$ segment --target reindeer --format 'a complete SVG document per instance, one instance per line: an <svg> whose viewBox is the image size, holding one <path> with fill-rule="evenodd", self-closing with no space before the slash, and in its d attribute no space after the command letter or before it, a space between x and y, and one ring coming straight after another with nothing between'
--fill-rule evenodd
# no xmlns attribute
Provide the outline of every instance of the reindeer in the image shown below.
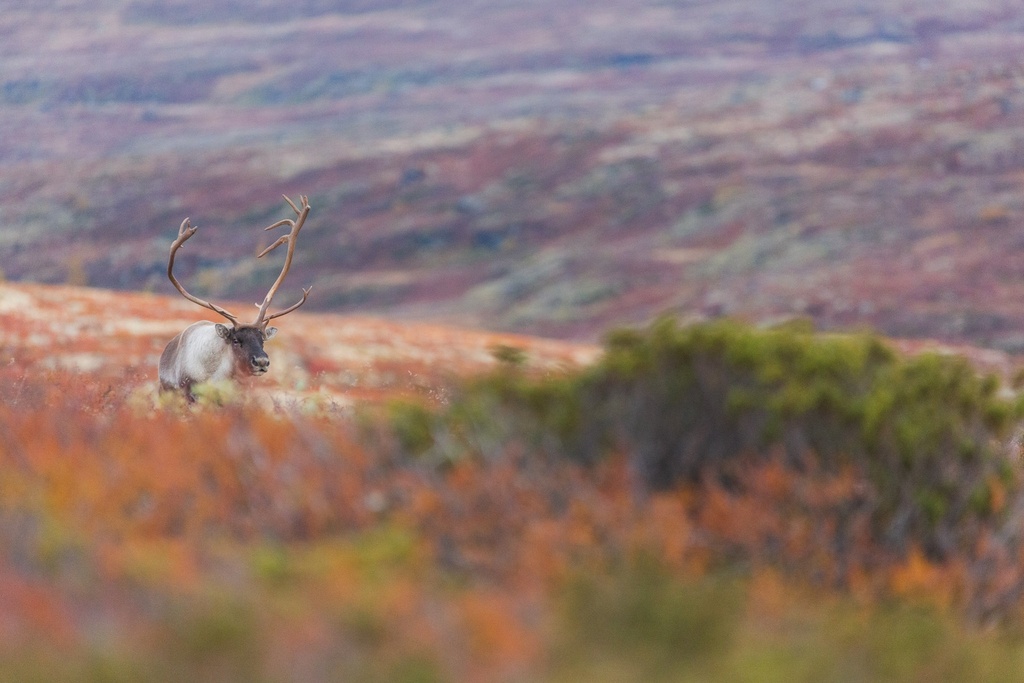
<svg viewBox="0 0 1024 683"><path fill-rule="evenodd" d="M198 230L187 217L179 228L177 239L171 245L167 270L168 277L180 294L190 301L215 312L230 321L230 325L205 321L195 322L173 338L164 349L159 362L159 379L162 390L182 392L189 403L196 401L191 388L196 384L246 376L261 376L269 370L270 360L263 347L265 341L277 334L277 328L267 325L271 320L292 312L304 304L312 288L304 288L301 300L284 310L268 315L270 304L291 266L296 240L310 210L307 196L300 196L300 207L284 195L285 200L295 213L296 219L283 219L267 227L267 231L290 225L290 231L261 252L256 258L261 258L283 244L288 244L285 262L279 275L265 297L253 323L240 323L238 318L219 306L191 295L172 274L176 252Z"/></svg>

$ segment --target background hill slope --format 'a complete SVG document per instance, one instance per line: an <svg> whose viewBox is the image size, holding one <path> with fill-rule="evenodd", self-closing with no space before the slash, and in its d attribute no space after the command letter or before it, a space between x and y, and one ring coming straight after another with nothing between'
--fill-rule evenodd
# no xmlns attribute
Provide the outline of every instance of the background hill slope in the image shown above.
<svg viewBox="0 0 1024 683"><path fill-rule="evenodd" d="M311 307L591 339L612 323L643 321L659 311L756 318L808 315L825 327L876 326L887 334L965 340L1015 351L1024 346L1020 180L1023 167L1024 76L1019 55L1024 14L999 2L908 2L757 2L456 2L449 0L224 3L105 0L54 3L36 0L8 10L0 20L0 265L8 279L169 291L162 273L167 243L186 214L204 228L181 268L203 294L244 300L259 298L274 266L252 262L262 226L285 214L279 192L310 194L314 209L289 286L317 283Z"/></svg>

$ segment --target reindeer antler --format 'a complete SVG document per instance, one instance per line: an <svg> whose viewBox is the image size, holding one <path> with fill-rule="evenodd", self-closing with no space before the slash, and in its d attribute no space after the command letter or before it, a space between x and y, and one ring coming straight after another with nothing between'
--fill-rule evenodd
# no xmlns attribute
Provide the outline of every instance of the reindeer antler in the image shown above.
<svg viewBox="0 0 1024 683"><path fill-rule="evenodd" d="M295 310L304 304L312 288L304 288L302 297L298 302L287 308L271 315L266 315L273 298L284 279L290 269L295 248L296 239L303 225L310 210L307 196L300 195L301 206L297 206L290 198L284 196L285 200L296 214L297 219L283 219L265 228L266 232L284 226L290 226L289 233L282 236L260 253L256 258L261 258L283 244L288 243L287 251L284 265L277 279L268 292L262 304L257 304L259 311L258 315L253 324L257 326L265 327L270 320L280 317Z"/></svg>
<svg viewBox="0 0 1024 683"><path fill-rule="evenodd" d="M177 290L187 299L201 306L209 309L225 317L235 325L239 324L238 319L226 310L212 303L195 296L186 291L173 274L173 268L176 252L185 242L195 234L198 228L191 225L190 219L186 218L179 227L178 237L171 245L167 270L168 277Z"/></svg>

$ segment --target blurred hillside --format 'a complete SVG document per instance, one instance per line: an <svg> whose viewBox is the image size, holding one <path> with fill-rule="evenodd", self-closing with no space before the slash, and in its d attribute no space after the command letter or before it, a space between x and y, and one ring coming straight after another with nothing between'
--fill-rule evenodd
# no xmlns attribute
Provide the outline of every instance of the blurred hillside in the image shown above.
<svg viewBox="0 0 1024 683"><path fill-rule="evenodd" d="M1024 13L1001 2L819 2L728 0L714 2L381 0L211 3L194 0L30 0L0 15L0 266L6 279L170 292L164 273L167 246L185 215L204 228L181 257L182 274L200 295L245 300L261 299L278 265L254 262L264 226L288 214L278 194L308 194L314 208L283 298L315 282L310 308L590 339L613 324L638 322L666 309L684 315L734 315L762 321L801 314L828 328L873 326L890 335L976 343L1013 352L1024 350L1023 279L1024 70L1020 56Z"/></svg>

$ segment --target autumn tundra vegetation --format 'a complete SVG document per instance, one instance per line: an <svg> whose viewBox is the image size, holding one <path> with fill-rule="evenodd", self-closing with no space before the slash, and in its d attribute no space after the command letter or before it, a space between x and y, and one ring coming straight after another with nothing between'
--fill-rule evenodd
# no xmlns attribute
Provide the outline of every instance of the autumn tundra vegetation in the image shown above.
<svg viewBox="0 0 1024 683"><path fill-rule="evenodd" d="M610 332L601 350L536 339L296 312L289 320L297 332L275 348L276 371L254 382L255 391L199 390L195 405L160 401L151 362L190 306L171 300L155 319L154 297L24 285L1 285L0 310L0 681L624 681L1017 680L1024 660L1021 531L1024 502L1017 431L1023 414L1013 378L986 374L960 356L937 353L904 354L873 334L821 334L799 323L764 329L724 320L687 326L666 318L647 327ZM77 329L48 319L50 305L78 311ZM351 356L331 355L358 338Z"/></svg>
<svg viewBox="0 0 1024 683"><path fill-rule="evenodd" d="M1021 472L1024 372L1023 262L1024 88L1020 13L1006 0L931 1L399 0L212 2L205 0L25 0L0 15L0 320L0 682L273 682L1020 681L1024 667L1024 483ZM316 196L314 213L291 201L304 239L288 284L290 253L253 326L245 372L210 371L160 359L235 328L237 308L262 299L279 266L249 257L252 235L229 226L273 224L282 206L262 189L283 184ZM288 316L286 334L272 336L270 299L299 300L289 283L316 283L316 297ZM186 220L168 258L161 226L179 225L183 207L203 207L204 234L173 257L195 228Z"/></svg>

